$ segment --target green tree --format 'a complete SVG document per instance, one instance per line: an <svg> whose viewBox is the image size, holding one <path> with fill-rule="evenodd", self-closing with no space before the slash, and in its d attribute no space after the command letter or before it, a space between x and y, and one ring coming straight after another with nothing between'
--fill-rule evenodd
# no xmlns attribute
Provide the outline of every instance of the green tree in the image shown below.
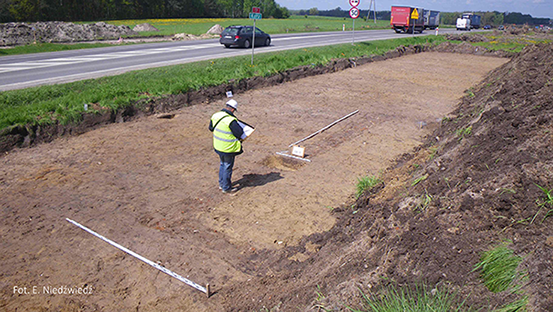
<svg viewBox="0 0 553 312"><path fill-rule="evenodd" d="M494 12L494 17L492 19L492 24L498 26L503 24L504 22L504 16L503 14L498 12Z"/></svg>
<svg viewBox="0 0 553 312"><path fill-rule="evenodd" d="M314 8L309 9L309 15L318 15L319 13L319 12L318 8L314 7Z"/></svg>
<svg viewBox="0 0 553 312"><path fill-rule="evenodd" d="M31 22L39 20L42 3L42 0L14 0L10 5L8 10L10 14L11 14L15 21L22 22Z"/></svg>

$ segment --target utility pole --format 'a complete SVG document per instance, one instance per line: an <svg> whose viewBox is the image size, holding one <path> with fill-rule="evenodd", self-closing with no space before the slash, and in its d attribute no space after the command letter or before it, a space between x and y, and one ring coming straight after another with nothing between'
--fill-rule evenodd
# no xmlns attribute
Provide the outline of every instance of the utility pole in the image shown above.
<svg viewBox="0 0 553 312"><path fill-rule="evenodd" d="M374 15L373 13L374 18L374 22L376 25L376 0L371 0L369 6L367 17L367 21L369 20L370 16L370 12L372 7L374 7L374 11L373 9Z"/></svg>

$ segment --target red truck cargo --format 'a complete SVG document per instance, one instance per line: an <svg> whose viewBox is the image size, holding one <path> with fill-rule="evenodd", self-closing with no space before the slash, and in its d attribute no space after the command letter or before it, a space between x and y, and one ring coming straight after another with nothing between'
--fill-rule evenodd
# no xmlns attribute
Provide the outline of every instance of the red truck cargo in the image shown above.
<svg viewBox="0 0 553 312"><path fill-rule="evenodd" d="M403 6L391 6L391 17L390 24L393 29L398 33L402 32L409 33L413 33L413 26L415 31L421 33L424 29L424 12L423 8L418 8ZM411 15L416 8L418 15L419 19L411 19Z"/></svg>

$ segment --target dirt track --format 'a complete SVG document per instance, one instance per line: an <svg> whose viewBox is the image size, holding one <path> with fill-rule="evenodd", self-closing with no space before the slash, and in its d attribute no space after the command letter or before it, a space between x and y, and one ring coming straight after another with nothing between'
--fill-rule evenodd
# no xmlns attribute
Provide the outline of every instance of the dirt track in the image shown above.
<svg viewBox="0 0 553 312"><path fill-rule="evenodd" d="M424 53L365 65L328 75L313 77L235 96L239 104L238 117L257 127L254 135L244 143L245 153L238 157L233 178L241 189L236 196L223 195L217 188L218 157L212 150L207 124L211 114L222 107L223 101L180 109L174 119L158 119L153 116L128 123L110 125L79 136L62 139L30 149L17 150L0 159L1 225L2 296L0 306L9 310L65 307L85 310L176 310L195 311L225 309L220 302L232 307L232 294L224 292L232 283L244 283L253 276L271 273L257 271L260 264L268 260L258 256L264 251L297 244L303 236L328 230L335 224L329 209L348 203L352 196L357 178L378 173L389 165L391 160L415 147L457 103L465 90L483 78L487 72L505 63L505 59L454 54ZM119 251L66 222L66 216L200 284L210 283L217 293L208 301L196 291ZM359 113L304 143L310 163L285 164L274 153L288 150L287 146L358 108ZM47 285L74 287L93 286L93 294L88 296L32 294L14 295L14 286L40 289ZM293 255L291 260L304 261L319 248L312 244L307 250Z"/></svg>

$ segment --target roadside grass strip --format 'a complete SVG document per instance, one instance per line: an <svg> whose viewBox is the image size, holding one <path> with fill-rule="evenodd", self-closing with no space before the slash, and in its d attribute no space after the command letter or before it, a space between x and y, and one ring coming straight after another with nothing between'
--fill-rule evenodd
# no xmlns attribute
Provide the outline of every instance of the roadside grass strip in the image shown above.
<svg viewBox="0 0 553 312"><path fill-rule="evenodd" d="M335 59L350 58L383 54L398 47L419 44L438 44L446 40L441 36L428 36L366 42L293 50L271 53L264 53L257 56L256 65L251 65L250 56L226 58L130 72L125 74L69 83L0 92L0 130L15 125L37 125L58 123L65 124L81 121L86 106L90 107L86 113L96 112L91 107L116 110L132 105L140 99L178 94L209 87L258 76L271 76L299 66L323 66Z"/></svg>

